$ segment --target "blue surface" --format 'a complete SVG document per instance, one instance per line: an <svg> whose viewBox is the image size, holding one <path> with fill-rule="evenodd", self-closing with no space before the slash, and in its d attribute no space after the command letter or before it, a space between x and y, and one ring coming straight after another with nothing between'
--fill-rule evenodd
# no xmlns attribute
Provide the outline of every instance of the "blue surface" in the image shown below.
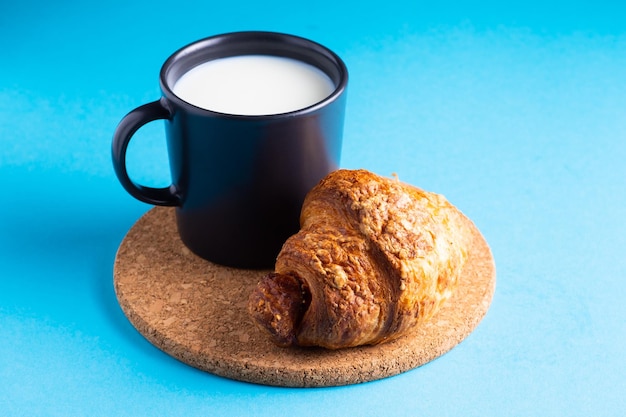
<svg viewBox="0 0 626 417"><path fill-rule="evenodd" d="M415 2L351 3L334 1L300 2L129 2L117 0L86 5L69 0L56 2L14 2L0 6L0 243L0 416L272 415L523 416L619 416L626 410L626 286L626 7L616 2ZM498 269L498 286L491 310L474 333L448 354L420 368L392 378L356 386L316 389L270 388L223 379L188 367L154 348L133 329L117 305L112 286L112 266L116 249L129 228L149 207L130 198L115 179L110 160L110 139L120 118L132 108L158 97L158 69L170 53L193 40L223 32L254 29L288 32L324 43L344 58L351 73L342 165L348 168L363 167L384 175L396 173L404 180L445 195L476 222L493 249ZM162 124L144 127L129 152L131 176L149 185L166 186L168 179Z"/></svg>

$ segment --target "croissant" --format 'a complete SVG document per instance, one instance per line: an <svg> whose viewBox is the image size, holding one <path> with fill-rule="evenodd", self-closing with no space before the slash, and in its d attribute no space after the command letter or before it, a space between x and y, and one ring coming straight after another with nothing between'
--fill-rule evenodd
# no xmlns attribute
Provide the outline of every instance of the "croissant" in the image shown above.
<svg viewBox="0 0 626 417"><path fill-rule="evenodd" d="M250 295L248 309L253 321L279 346L319 346L331 349L377 344L395 339L431 317L450 296L456 285L467 256L470 232L460 212L441 195L424 191L395 179L384 178L365 170L337 170L327 176L306 195L301 214L301 229L284 243L275 263L275 270L263 278Z"/></svg>

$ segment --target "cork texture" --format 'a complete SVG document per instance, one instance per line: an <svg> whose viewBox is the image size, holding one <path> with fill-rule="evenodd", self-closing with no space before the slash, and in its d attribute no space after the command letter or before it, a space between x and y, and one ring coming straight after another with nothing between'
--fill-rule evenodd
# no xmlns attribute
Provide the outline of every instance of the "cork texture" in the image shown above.
<svg viewBox="0 0 626 417"><path fill-rule="evenodd" d="M242 270L220 266L199 258L188 250L178 237L174 208L156 207L149 211L131 228L119 247L114 264L114 286L120 306L134 327L155 346L186 364L226 378L267 385L291 387L318 387L354 384L385 378L416 368L448 352L472 332L487 312L495 289L495 265L489 246L473 223L468 219L473 231L474 241L468 262L464 268L459 287L432 320L416 328L414 332L386 344L331 351L319 348L280 348L274 345L253 324L247 313L247 299L256 283L268 271Z"/></svg>

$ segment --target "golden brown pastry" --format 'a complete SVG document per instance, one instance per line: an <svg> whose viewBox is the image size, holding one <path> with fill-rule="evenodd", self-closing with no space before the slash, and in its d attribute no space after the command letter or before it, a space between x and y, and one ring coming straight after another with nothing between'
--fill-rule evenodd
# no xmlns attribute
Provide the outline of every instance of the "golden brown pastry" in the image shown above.
<svg viewBox="0 0 626 417"><path fill-rule="evenodd" d="M277 259L274 272L265 277L251 294L248 307L253 320L280 346L319 346L332 349L379 343L394 339L432 316L455 288L467 254L470 233L461 213L442 196L422 190L394 179L383 178L365 170L339 170L330 174L311 190L304 202L301 217L301 230L286 241Z"/></svg>

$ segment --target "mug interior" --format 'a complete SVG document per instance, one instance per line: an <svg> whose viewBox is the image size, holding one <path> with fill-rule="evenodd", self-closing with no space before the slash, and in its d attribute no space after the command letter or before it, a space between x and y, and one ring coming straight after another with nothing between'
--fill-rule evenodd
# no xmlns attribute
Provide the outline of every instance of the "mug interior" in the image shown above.
<svg viewBox="0 0 626 417"><path fill-rule="evenodd" d="M163 66L161 72L161 87L167 97L179 99L173 91L176 83L185 73L199 65L215 59L247 55L268 55L294 59L317 67L327 75L335 86L334 91L317 105L333 99L345 89L347 82L347 69L341 58L325 47L307 39L291 35L271 32L235 32L203 39L182 48L169 57Z"/></svg>

